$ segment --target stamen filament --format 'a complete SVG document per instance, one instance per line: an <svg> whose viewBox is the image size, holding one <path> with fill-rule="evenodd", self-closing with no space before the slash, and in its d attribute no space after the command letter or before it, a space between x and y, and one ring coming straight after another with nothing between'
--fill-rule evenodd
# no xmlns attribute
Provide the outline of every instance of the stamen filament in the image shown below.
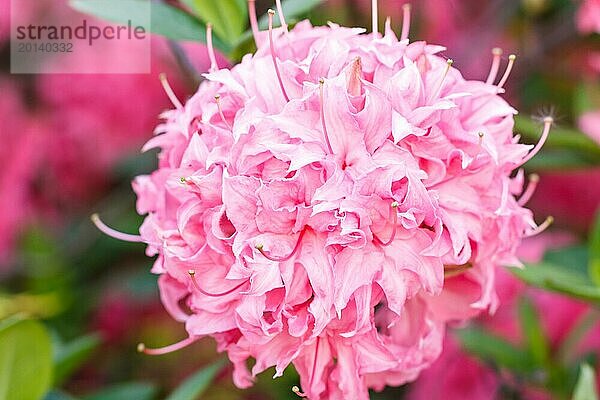
<svg viewBox="0 0 600 400"><path fill-rule="evenodd" d="M273 38L273 18L275 11L271 9L268 10L269 32L269 40L271 55L274 67L278 81L282 91L284 97L287 102L289 102L289 98L285 89L282 79L280 71L278 67Z"/></svg>
<svg viewBox="0 0 600 400"><path fill-rule="evenodd" d="M539 181L539 175L535 174L531 174L529 177L529 181L527 186L520 198L519 197L518 204L519 206L523 206L530 200L534 193L537 187L537 185Z"/></svg>
<svg viewBox="0 0 600 400"><path fill-rule="evenodd" d="M333 150L329 139L325 121L324 110L324 96L323 91L324 79L320 77L319 84L320 108L321 120L322 128L327 147L329 154L333 154Z"/></svg>
<svg viewBox="0 0 600 400"><path fill-rule="evenodd" d="M302 398L307 398L307 396L306 394L301 392L300 388L298 386L294 385L291 389L293 393L294 393L298 396Z"/></svg>
<svg viewBox="0 0 600 400"><path fill-rule="evenodd" d="M190 345L197 341L200 338L191 336L183 340L174 344L160 348L150 348L152 349L146 348L145 343L139 343L137 347L137 351L149 355L162 355L177 351Z"/></svg>
<svg viewBox="0 0 600 400"><path fill-rule="evenodd" d="M501 56L503 52L504 51L500 48L493 48L492 50L493 60L492 58L492 63L488 76L486 80L486 84L491 85L495 80L497 76L497 74L499 70L501 60Z"/></svg>
<svg viewBox="0 0 600 400"><path fill-rule="evenodd" d="M206 24L206 35L207 47L210 63L210 72L213 72L219 69L218 66L215 55L213 46L212 33L212 28L213 28L211 23Z"/></svg>
<svg viewBox="0 0 600 400"><path fill-rule="evenodd" d="M536 227L536 228L530 231L525 234L525 237L531 237L540 234L553 224L554 220L553 216L548 216L544 222Z"/></svg>
<svg viewBox="0 0 600 400"><path fill-rule="evenodd" d="M189 270L188 273L191 279L193 285L196 290L205 295L211 297L221 297L232 293L239 289L242 286L248 282L244 281L233 288L224 292L220 293L213 293L207 292L200 287L197 281L195 276L196 272L195 270Z"/></svg>
<svg viewBox="0 0 600 400"><path fill-rule="evenodd" d="M411 5L408 3L403 5L403 19L401 35L400 40L403 40L408 39L410 29L411 19Z"/></svg>
<svg viewBox="0 0 600 400"><path fill-rule="evenodd" d="M507 81L509 77L513 67L516 59L516 55L512 54L509 57L509 61L506 69L505 72L497 86L499 88L497 89L502 89L504 85Z"/></svg>
<svg viewBox="0 0 600 400"><path fill-rule="evenodd" d="M232 127L226 119L223 112L220 101L220 95L216 93L215 98L214 96L217 105L218 111L222 120L229 130L232 131Z"/></svg>
<svg viewBox="0 0 600 400"><path fill-rule="evenodd" d="M530 160L540 151L548 137L551 127L553 123L553 117L545 117L543 121L544 125L542 135L540 139L533 149L525 156L520 165L522 165L526 163Z"/></svg>
<svg viewBox="0 0 600 400"><path fill-rule="evenodd" d="M448 59L446 63L447 63L447 65L439 82L435 91L428 99L428 103L432 102L432 101L440 96L443 85L443 83L450 69L453 64L453 60L452 59Z"/></svg>
<svg viewBox="0 0 600 400"><path fill-rule="evenodd" d="M162 85L165 92L172 103L176 108L180 110L184 108L182 103L178 99L168 81L165 73L161 73L159 76L159 79Z"/></svg>
<svg viewBox="0 0 600 400"><path fill-rule="evenodd" d="M281 0L276 0L276 4L277 12L279 16L281 24L282 28L283 27L286 34L288 33L288 26L286 22L282 7Z"/></svg>
<svg viewBox="0 0 600 400"><path fill-rule="evenodd" d="M258 48L259 46L259 35L260 31L258 25L257 16L256 11L255 0L248 0L248 10L251 28L256 47Z"/></svg>
<svg viewBox="0 0 600 400"><path fill-rule="evenodd" d="M387 247L388 246L392 243L395 238L397 229L397 207L399 206L398 202L395 201L391 203L392 222L393 228L393 229L389 239L385 242L382 241L379 237L374 234L373 233L373 238L376 243L383 247Z"/></svg>
<svg viewBox="0 0 600 400"><path fill-rule="evenodd" d="M120 232L111 228L102 222L98 214L94 214L90 217L91 220L98 229L105 234L119 240L130 242L134 242L143 243L144 241L140 235L129 234Z"/></svg>
<svg viewBox="0 0 600 400"><path fill-rule="evenodd" d="M301 231L301 232L299 236L295 245L295 246L290 254L284 257L280 258L273 257L268 254L264 251L263 246L262 244L257 244L255 247L264 257L271 261L278 262L283 262L288 260L291 259L298 250L301 244L304 235L306 231L306 228Z"/></svg>
<svg viewBox="0 0 600 400"><path fill-rule="evenodd" d="M372 32L375 34L379 33L378 32L378 1L376 0L372 0Z"/></svg>

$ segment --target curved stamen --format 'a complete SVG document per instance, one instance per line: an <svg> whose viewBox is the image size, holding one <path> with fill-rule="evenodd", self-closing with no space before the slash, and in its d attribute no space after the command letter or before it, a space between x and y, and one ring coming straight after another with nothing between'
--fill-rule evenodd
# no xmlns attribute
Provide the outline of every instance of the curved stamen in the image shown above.
<svg viewBox="0 0 600 400"><path fill-rule="evenodd" d="M322 129L329 154L333 154L333 150L330 142L326 126L324 112L324 95L323 93L324 79L320 77L319 82L319 87L320 109L320 113Z"/></svg>
<svg viewBox="0 0 600 400"><path fill-rule="evenodd" d="M488 76L486 80L486 84L491 85L495 80L497 76L497 74L499 70L501 60L501 56L503 52L504 51L500 48L493 48L492 50L493 60L492 58L492 63Z"/></svg>
<svg viewBox="0 0 600 400"><path fill-rule="evenodd" d="M259 46L259 35L260 31L258 25L257 16L256 11L255 0L248 0L248 11L250 22L252 32L256 47L258 48Z"/></svg>
<svg viewBox="0 0 600 400"><path fill-rule="evenodd" d="M467 271L473 267L472 263L469 262L461 265L444 265L444 277L447 278L457 276Z"/></svg>
<svg viewBox="0 0 600 400"><path fill-rule="evenodd" d="M531 237L540 234L553 224L554 220L553 216L548 216L544 222L536 227L536 228L524 234L525 237Z"/></svg>
<svg viewBox="0 0 600 400"><path fill-rule="evenodd" d="M276 0L276 6L277 10L280 20L281 26L283 27L286 34L288 33L288 26L286 22L282 7L281 0Z"/></svg>
<svg viewBox="0 0 600 400"><path fill-rule="evenodd" d="M218 111L222 120L229 130L232 131L232 127L226 119L223 112L220 101L220 95L216 93L215 98L214 96L217 105Z"/></svg>
<svg viewBox="0 0 600 400"><path fill-rule="evenodd" d="M509 77L516 59L516 55L512 54L510 55L509 56L509 61L506 69L505 72L497 86L499 88L497 89L502 89L504 85L507 81Z"/></svg>
<svg viewBox="0 0 600 400"><path fill-rule="evenodd" d="M428 98L428 103L429 103L434 100L440 96L445 78L446 78L449 71L453 64L453 60L452 59L448 59L446 63L447 64L437 86L436 91L431 93L433 94Z"/></svg>
<svg viewBox="0 0 600 400"><path fill-rule="evenodd" d="M542 135L540 139L533 149L525 156L520 165L524 164L530 160L540 151L548 137L550 129L553 123L553 117L545 117L543 121L544 125Z"/></svg>
<svg viewBox="0 0 600 400"><path fill-rule="evenodd" d="M378 237L374 234L373 233L373 238L375 242L379 245L383 247L389 246L393 241L395 239L397 228L397 208L399 205L399 203L395 201L391 203L392 222L393 228L393 229L389 239L385 242L384 242Z"/></svg>
<svg viewBox="0 0 600 400"><path fill-rule="evenodd" d="M539 181L539 175L535 174L531 174L529 177L529 182L525 190L521 196L518 201L518 206L523 206L530 200L534 193L537 187L537 185Z"/></svg>
<svg viewBox="0 0 600 400"><path fill-rule="evenodd" d="M269 32L269 42L271 55L274 67L278 81L284 97L287 102L289 102L289 98L285 89L280 72L277 61L273 38L273 17L276 12L271 9L268 10Z"/></svg>
<svg viewBox="0 0 600 400"><path fill-rule="evenodd" d="M307 394L301 392L300 388L298 386L294 385L291 389L293 393L294 393L298 396L302 398L306 398L308 397Z"/></svg>
<svg viewBox="0 0 600 400"><path fill-rule="evenodd" d="M263 246L262 244L257 244L255 247L264 257L271 261L278 262L283 262L288 260L291 259L298 250L301 244L302 240L303 237L306 231L306 228L301 231L301 232L297 240L296 244L291 253L287 256L280 258L273 257L269 255L264 251Z"/></svg>
<svg viewBox="0 0 600 400"><path fill-rule="evenodd" d="M184 108L182 104L177 97L174 92L168 81L165 73L161 73L159 76L159 79L162 85L165 92L174 106L178 109L180 110Z"/></svg>
<svg viewBox="0 0 600 400"><path fill-rule="evenodd" d="M120 232L113 229L108 226L102 222L98 214L94 214L90 217L91 220L98 229L105 234L119 240L130 242L134 242L143 243L144 241L140 235L129 234Z"/></svg>
<svg viewBox="0 0 600 400"><path fill-rule="evenodd" d="M376 0L372 0L372 32L375 34L379 33L378 32L378 1Z"/></svg>
<svg viewBox="0 0 600 400"><path fill-rule="evenodd" d="M403 18L401 35L400 40L403 40L408 39L410 29L411 17L411 5L408 3L403 5Z"/></svg>
<svg viewBox="0 0 600 400"><path fill-rule="evenodd" d="M211 297L221 297L232 293L239 289L242 286L248 282L244 281L233 288L221 293L213 293L207 292L200 287L197 281L195 276L196 272L195 270L189 270L188 273L191 279L193 285L196 290L205 295Z"/></svg>
<svg viewBox="0 0 600 400"><path fill-rule="evenodd" d="M183 340L174 344L160 348L154 348L150 349L146 347L144 343L139 343L137 347L137 351L149 355L162 355L170 353L179 350L188 346L192 344L198 340L198 337L191 336Z"/></svg>
<svg viewBox="0 0 600 400"><path fill-rule="evenodd" d="M210 72L213 72L219 69L218 66L215 55L213 46L212 33L212 25L213 24L209 23L206 26L206 35L207 47L210 63Z"/></svg>

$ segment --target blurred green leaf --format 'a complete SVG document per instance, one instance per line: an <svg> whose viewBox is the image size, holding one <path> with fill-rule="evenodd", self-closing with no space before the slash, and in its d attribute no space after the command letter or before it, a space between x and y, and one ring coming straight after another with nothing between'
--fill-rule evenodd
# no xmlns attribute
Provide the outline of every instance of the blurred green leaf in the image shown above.
<svg viewBox="0 0 600 400"><path fill-rule="evenodd" d="M314 8L323 2L323 0L283 0L282 5L283 13L288 24L292 21L304 16ZM268 15L262 15L259 20L259 29L268 29ZM274 26L282 25L277 12L274 17Z"/></svg>
<svg viewBox="0 0 600 400"><path fill-rule="evenodd" d="M49 392L48 392L44 398L42 399L47 400L77 400L76 398L69 394L59 390L53 390Z"/></svg>
<svg viewBox="0 0 600 400"><path fill-rule="evenodd" d="M50 387L52 379L51 340L46 328L39 322L31 320L22 320L19 316L3 321L0 325L0 400L38 400L43 397Z"/></svg>
<svg viewBox="0 0 600 400"><path fill-rule="evenodd" d="M242 0L221 0L217 1L197 0L183 0L181 1L197 14L204 23L212 23L215 34L229 43L235 43L243 32L246 30L248 18L248 10L246 1Z"/></svg>
<svg viewBox="0 0 600 400"><path fill-rule="evenodd" d="M66 344L59 344L54 346L54 386L59 386L74 372L85 362L101 342L100 337L95 334L90 334L76 339Z"/></svg>
<svg viewBox="0 0 600 400"><path fill-rule="evenodd" d="M580 372L578 380L576 384L572 399L573 400L598 400L598 395L596 387L596 381L594 369L588 364L583 364L580 368Z"/></svg>
<svg viewBox="0 0 600 400"><path fill-rule="evenodd" d="M135 25L143 25L147 18L144 14L145 7L150 1L151 17L150 32L175 40L198 41L206 43L206 28L204 24L193 16L180 9L160 1L138 0L132 0L125 2L118 0L105 0L101 2L85 0L70 0L71 6L78 11L115 23L126 23L130 20ZM230 50L229 46L217 37L212 40L215 47L226 53Z"/></svg>
<svg viewBox="0 0 600 400"><path fill-rule="evenodd" d="M531 354L536 363L541 366L546 366L550 359L550 347L546 336L540 322L539 316L532 303L528 298L522 297L519 301L518 308L521 327L527 348Z"/></svg>
<svg viewBox="0 0 600 400"><path fill-rule="evenodd" d="M600 286L600 209L596 215L594 224L591 230L589 240L589 255L588 268L589 274L593 282L598 286Z"/></svg>
<svg viewBox="0 0 600 400"><path fill-rule="evenodd" d="M116 385L102 390L93 394L84 397L83 400L121 400L125 399L146 400L154 400L157 394L157 389L153 384L140 382L130 382Z"/></svg>
<svg viewBox="0 0 600 400"><path fill-rule="evenodd" d="M166 400L192 400L199 399L201 395L205 392L212 382L217 374L222 370L226 363L226 359L222 359L202 369L184 381Z"/></svg>
<svg viewBox="0 0 600 400"><path fill-rule="evenodd" d="M523 373L529 373L535 370L535 364L530 355L502 338L490 334L479 328L473 327L457 331L458 336L464 348L470 353L478 357L499 367L506 368L514 372Z"/></svg>

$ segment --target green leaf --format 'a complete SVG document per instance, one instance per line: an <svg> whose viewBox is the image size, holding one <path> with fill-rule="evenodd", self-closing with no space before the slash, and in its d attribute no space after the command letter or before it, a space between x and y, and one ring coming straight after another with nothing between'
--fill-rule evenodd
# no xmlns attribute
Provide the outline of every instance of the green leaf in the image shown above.
<svg viewBox="0 0 600 400"><path fill-rule="evenodd" d="M530 300L523 296L519 301L518 308L521 326L527 347L534 361L541 366L546 366L550 359L550 347L546 336L540 322L539 316Z"/></svg>
<svg viewBox="0 0 600 400"><path fill-rule="evenodd" d="M116 385L87 396L82 399L87 400L121 400L125 399L146 400L154 400L157 394L157 389L153 384L140 382L132 382L128 383L124 383Z"/></svg>
<svg viewBox="0 0 600 400"><path fill-rule="evenodd" d="M598 286L600 286L600 209L596 215L595 222L590 232L589 243L589 251L588 272L593 282Z"/></svg>
<svg viewBox="0 0 600 400"><path fill-rule="evenodd" d="M70 0L70 6L79 11L115 23L126 24L129 20L134 25L146 26L148 17L146 11L149 3L151 12L150 27L150 32L175 40L206 42L206 28L204 24L193 16L180 9L159 1L141 0L105 0L101 2L86 0ZM226 53L230 50L229 46L216 36L213 41L215 47Z"/></svg>
<svg viewBox="0 0 600 400"><path fill-rule="evenodd" d="M458 336L463 346L467 351L476 356L499 367L503 367L515 372L522 373L529 373L535 370L535 364L530 355L504 339L490 334L479 328L473 327L457 331Z"/></svg>
<svg viewBox="0 0 600 400"><path fill-rule="evenodd" d="M50 388L52 379L51 340L46 328L39 322L31 320L22 320L17 317L3 321L0 325L0 372L0 400L39 400Z"/></svg>
<svg viewBox="0 0 600 400"><path fill-rule="evenodd" d="M76 398L69 394L61 391L59 390L53 390L49 392L48 392L44 398L44 400L76 400Z"/></svg>
<svg viewBox="0 0 600 400"><path fill-rule="evenodd" d="M61 345L55 346L54 357L54 386L59 386L89 358L93 351L97 348L101 341L98 335L93 334L81 337L74 340L65 345Z"/></svg>
<svg viewBox="0 0 600 400"><path fill-rule="evenodd" d="M588 364L583 364L580 368L580 372L578 380L576 384L572 399L573 400L598 400L598 395L596 387L596 381L594 369Z"/></svg>
<svg viewBox="0 0 600 400"><path fill-rule="evenodd" d="M283 13L287 23L304 16L314 8L323 2L323 0L283 0L282 5ZM268 15L264 14L259 20L259 27L262 29L268 29ZM278 27L281 23L277 12L274 17L274 25Z"/></svg>
<svg viewBox="0 0 600 400"><path fill-rule="evenodd" d="M246 30L248 18L248 10L246 2L242 0L221 0L217 1L199 0L182 0L182 2L195 12L205 24L212 23L215 34L229 43L235 43L243 32Z"/></svg>
<svg viewBox="0 0 600 400"><path fill-rule="evenodd" d="M191 400L198 399L206 390L212 382L217 374L220 372L226 363L224 358L197 372L193 375L185 380L166 400Z"/></svg>

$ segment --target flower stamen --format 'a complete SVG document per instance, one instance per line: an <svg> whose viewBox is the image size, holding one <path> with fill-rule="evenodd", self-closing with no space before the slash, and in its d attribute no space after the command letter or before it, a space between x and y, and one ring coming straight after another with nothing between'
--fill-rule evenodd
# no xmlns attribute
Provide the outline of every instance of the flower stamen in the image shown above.
<svg viewBox="0 0 600 400"><path fill-rule="evenodd" d="M206 37L207 47L210 63L210 67L209 72L213 72L219 70L215 55L213 46L212 31L213 27L211 23L206 24Z"/></svg>
<svg viewBox="0 0 600 400"><path fill-rule="evenodd" d="M278 66L276 54L274 46L273 35L273 18L275 11L271 9L268 10L269 32L269 42L271 55L274 67L278 81L284 97L287 102L289 102L289 98L285 89L282 79L280 71Z"/></svg>
<svg viewBox="0 0 600 400"><path fill-rule="evenodd" d="M294 385L290 390L298 396L302 398L307 398L307 396L306 394L301 392L300 388L298 386Z"/></svg>
<svg viewBox="0 0 600 400"><path fill-rule="evenodd" d="M539 181L539 175L534 173L529 176L529 181L527 186L518 201L518 205L522 207L530 200L534 193L537 187L537 185Z"/></svg>
<svg viewBox="0 0 600 400"><path fill-rule="evenodd" d="M174 344L160 348L146 348L145 343L139 343L137 347L137 351L149 355L162 355L177 351L190 345L197 341L200 338L191 336L183 340Z"/></svg>
<svg viewBox="0 0 600 400"><path fill-rule="evenodd" d="M401 41L407 39L408 39L410 29L411 17L411 5L408 3L403 5L403 18L401 35L400 39Z"/></svg>
<svg viewBox="0 0 600 400"><path fill-rule="evenodd" d="M530 160L540 151L547 139L549 135L550 129L553 123L553 117L545 117L543 121L544 125L541 137L537 144L535 146L523 159L520 165L522 165L526 163Z"/></svg>
<svg viewBox="0 0 600 400"><path fill-rule="evenodd" d="M143 238L139 235L129 234L120 232L108 226L102 222L98 214L96 213L90 216L91 220L98 229L105 234L116 239L128 242L133 242L142 243L144 242Z"/></svg>
<svg viewBox="0 0 600 400"><path fill-rule="evenodd" d="M552 216L548 216L544 222L532 230L528 232L526 232L524 236L527 237L531 237L539 234L543 232L552 225L554 221L554 217Z"/></svg>
<svg viewBox="0 0 600 400"><path fill-rule="evenodd" d="M228 121L226 119L224 115L220 101L220 96L221 95L217 94L214 97L216 102L219 114L223 122L227 127L230 131L232 131L232 127Z"/></svg>
<svg viewBox="0 0 600 400"><path fill-rule="evenodd" d="M177 97L174 92L168 81L165 73L161 73L160 75L159 73L159 79L162 85L165 92L172 103L178 110L182 110L184 108L183 105Z"/></svg>
<svg viewBox="0 0 600 400"><path fill-rule="evenodd" d="M372 0L372 31L375 36L378 32L378 1L376 0Z"/></svg>
<svg viewBox="0 0 600 400"><path fill-rule="evenodd" d="M271 261L278 262L284 262L292 258L299 249L304 235L306 231L306 228L302 230L292 251L289 255L279 258L273 257L266 253L264 249L262 244L255 245L255 248L266 258Z"/></svg>
<svg viewBox="0 0 600 400"><path fill-rule="evenodd" d="M276 6L282 28L284 28L285 35L289 33L288 28L283 11L281 0L276 0Z"/></svg>
<svg viewBox="0 0 600 400"><path fill-rule="evenodd" d="M516 60L516 55L512 54L510 55L509 56L509 61L506 69L505 72L497 86L498 89L502 89L504 85L507 81L513 68L515 60Z"/></svg>
<svg viewBox="0 0 600 400"><path fill-rule="evenodd" d="M448 59L446 63L447 64L437 86L437 88L430 97L429 96L428 103L429 103L440 96L442 89L444 81L448 74L450 69L452 66L454 61L452 59Z"/></svg>
<svg viewBox="0 0 600 400"><path fill-rule="evenodd" d="M258 48L259 46L259 35L260 31L258 25L257 15L256 10L255 0L248 0L248 10L251 28L256 47Z"/></svg>
<svg viewBox="0 0 600 400"><path fill-rule="evenodd" d="M192 284L196 290L204 295L211 297L221 297L232 293L239 289L242 286L248 282L244 281L233 288L221 293L211 293L204 290L200 287L196 279L195 274L196 276L196 271L194 270L188 270L188 273L192 282Z"/></svg>
<svg viewBox="0 0 600 400"><path fill-rule="evenodd" d="M389 239L385 243L377 236L373 233L373 238L375 242L379 245L383 247L387 247L392 243L395 238L397 229L397 209L399 204L396 200L390 204L391 209L392 219L392 232Z"/></svg>
<svg viewBox="0 0 600 400"><path fill-rule="evenodd" d="M319 78L319 88L320 108L321 120L322 128L327 147L328 150L330 154L333 154L333 150L330 142L326 126L325 118L324 113L324 97L323 90L324 82L325 82L323 78Z"/></svg>
<svg viewBox="0 0 600 400"><path fill-rule="evenodd" d="M500 66L501 58L503 51L501 48L493 48L492 50L493 60L492 58L492 63L488 76L486 80L486 84L491 85L495 80Z"/></svg>

